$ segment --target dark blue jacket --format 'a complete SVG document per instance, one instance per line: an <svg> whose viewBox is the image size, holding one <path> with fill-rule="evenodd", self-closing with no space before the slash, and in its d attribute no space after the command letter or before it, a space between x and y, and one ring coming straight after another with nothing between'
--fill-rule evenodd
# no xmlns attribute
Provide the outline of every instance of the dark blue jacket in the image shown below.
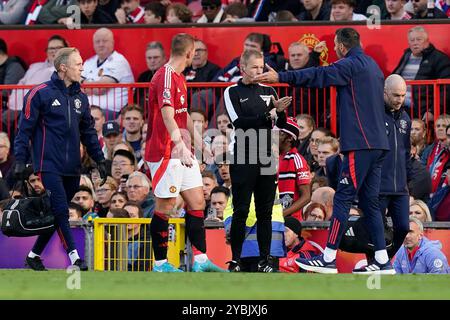
<svg viewBox="0 0 450 320"><path fill-rule="evenodd" d="M91 115L87 96L81 92L79 83L74 83L67 88L55 71L50 80L39 85L30 90L25 97L19 124L18 133L15 139L15 153L16 161L25 163L29 158L29 143L31 139L33 167L35 172L50 172L62 175L79 175L81 167L80 152L80 140L85 145L89 155L97 162L104 159Z"/></svg>
<svg viewBox="0 0 450 320"><path fill-rule="evenodd" d="M390 150L386 155L382 168L381 175L380 194L398 195L403 194L409 194L407 183L408 177L411 171L410 138L411 124L411 120L406 111L402 107L400 110L392 112L388 106L386 106L385 113L385 118L386 132L388 136Z"/></svg>
<svg viewBox="0 0 450 320"><path fill-rule="evenodd" d="M372 58L366 55L360 47L353 47L344 58L329 66L317 67L279 73L280 82L297 86L316 87L320 88L332 86L336 86L337 94L337 105L340 116L341 148L343 152L356 150L375 149L389 150L389 146L384 123L384 76L377 64Z"/></svg>

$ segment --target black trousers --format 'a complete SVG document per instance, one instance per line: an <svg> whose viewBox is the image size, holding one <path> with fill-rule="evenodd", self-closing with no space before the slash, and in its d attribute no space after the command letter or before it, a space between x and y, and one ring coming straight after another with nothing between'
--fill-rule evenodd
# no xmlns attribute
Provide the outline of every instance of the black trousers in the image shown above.
<svg viewBox="0 0 450 320"><path fill-rule="evenodd" d="M386 214L386 208L388 211L388 215L391 216L393 224L393 253L395 254L402 245L405 238L409 231L409 194L403 195L380 195L380 206L381 214L384 215Z"/></svg>
<svg viewBox="0 0 450 320"><path fill-rule="evenodd" d="M245 239L245 232L246 220L248 216L252 195L254 196L255 207L257 222L257 237L260 254L261 259L266 258L270 253L271 238L272 232L272 210L274 202L276 187L276 175L269 175L265 174L260 165L232 164L230 167L230 172L232 184L232 194L233 214L230 232L230 238L232 253L232 259L236 261L240 259L243 243Z"/></svg>
<svg viewBox="0 0 450 320"><path fill-rule="evenodd" d="M54 173L44 172L41 175L42 182L46 190L50 192L50 199L52 211L55 217L55 226L64 248L68 254L73 250L76 249L69 222L69 212L68 205L79 188L80 180L80 176L62 176ZM49 233L38 237L32 249L33 253L40 255L43 251L54 233Z"/></svg>

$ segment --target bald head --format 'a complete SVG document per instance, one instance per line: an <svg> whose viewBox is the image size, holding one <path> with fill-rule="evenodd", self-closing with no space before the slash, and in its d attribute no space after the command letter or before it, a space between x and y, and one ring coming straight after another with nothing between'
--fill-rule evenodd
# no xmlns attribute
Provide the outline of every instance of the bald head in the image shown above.
<svg viewBox="0 0 450 320"><path fill-rule="evenodd" d="M103 37L108 37L112 39L113 39L113 33L110 29L106 28L100 28L95 32L93 37L95 42L96 37L97 38L100 37L105 38Z"/></svg>
<svg viewBox="0 0 450 320"><path fill-rule="evenodd" d="M329 220L331 216L333 207L333 199L335 194L335 190L330 187L321 187L319 188L318 188L312 193L311 200L312 203L318 203L323 205L326 209L326 216L325 220Z"/></svg>
<svg viewBox="0 0 450 320"><path fill-rule="evenodd" d="M114 36L111 30L110 30L106 28L100 28L94 33L93 40L94 49L100 60L104 60L111 55L114 50Z"/></svg>
<svg viewBox="0 0 450 320"><path fill-rule="evenodd" d="M399 110L403 104L406 96L407 87L405 80L401 76L396 74L392 74L386 78L385 82L384 91L384 98L385 102L391 109L395 110Z"/></svg>
<svg viewBox="0 0 450 320"><path fill-rule="evenodd" d="M391 88L399 86L403 88L406 88L406 84L405 80L399 75L397 74L393 74L389 76L388 76L385 81L385 89L387 88Z"/></svg>

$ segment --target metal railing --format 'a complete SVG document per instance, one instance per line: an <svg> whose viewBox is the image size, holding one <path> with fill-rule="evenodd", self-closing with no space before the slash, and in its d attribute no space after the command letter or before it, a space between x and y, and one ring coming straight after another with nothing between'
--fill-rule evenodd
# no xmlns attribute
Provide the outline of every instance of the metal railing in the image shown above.
<svg viewBox="0 0 450 320"><path fill-rule="evenodd" d="M280 96L293 95L293 101L288 110L288 115L295 116L300 113L312 114L317 126L328 127L332 132L337 133L338 129L337 117L339 112L336 105L336 88L332 87L324 89L310 88L296 88L283 84L272 84ZM411 97L409 111L411 118L423 118L427 123L436 119L441 113L450 113L450 79L441 79L439 80L412 80L406 82L410 87ZM149 82L120 84L83 84L82 88L89 98L91 104L100 105L104 110L113 111L117 114L125 104L137 104L143 107L145 117L148 111L148 104ZM232 83L191 83L187 83L188 91L188 104L191 109L202 109L208 116L211 127L215 127L217 114L225 112L223 97L224 90ZM23 98L28 90L34 86L28 85L0 85L2 92L0 96L0 104L3 109L2 121L0 123L0 130L10 134L16 131L18 123L18 116L22 108ZM111 112L104 112L108 121L111 116ZM428 112L433 114L432 120Z"/></svg>
<svg viewBox="0 0 450 320"><path fill-rule="evenodd" d="M94 270L103 271L151 271L154 260L150 232L150 218L97 218L93 220L94 226ZM176 267L186 268L185 253L186 244L185 239L184 219L180 218L169 219L168 242L168 261Z"/></svg>

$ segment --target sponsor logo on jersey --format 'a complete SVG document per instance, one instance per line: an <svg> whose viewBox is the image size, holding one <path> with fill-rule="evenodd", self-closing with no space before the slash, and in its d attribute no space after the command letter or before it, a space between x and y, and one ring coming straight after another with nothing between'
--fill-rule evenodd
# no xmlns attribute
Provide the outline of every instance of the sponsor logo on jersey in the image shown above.
<svg viewBox="0 0 450 320"><path fill-rule="evenodd" d="M298 178L301 179L306 179L310 177L310 176L309 172L299 172L298 174Z"/></svg>
<svg viewBox="0 0 450 320"><path fill-rule="evenodd" d="M176 115L177 114L185 112L187 112L187 108L182 108L175 111Z"/></svg>

